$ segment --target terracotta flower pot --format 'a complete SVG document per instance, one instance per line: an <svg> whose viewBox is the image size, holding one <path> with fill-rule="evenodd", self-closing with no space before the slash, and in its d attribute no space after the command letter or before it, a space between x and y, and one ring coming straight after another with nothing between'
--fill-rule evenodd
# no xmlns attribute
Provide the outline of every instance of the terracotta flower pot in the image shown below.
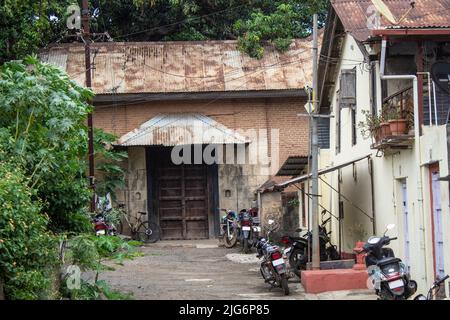
<svg viewBox="0 0 450 320"><path fill-rule="evenodd" d="M393 120L389 120L390 130L391 130L391 134L395 136L395 135L399 135L406 134L407 132L407 120L405 119L397 119Z"/></svg>
<svg viewBox="0 0 450 320"><path fill-rule="evenodd" d="M392 134L389 122L382 122L381 125L381 138L385 138L385 137L393 135Z"/></svg>

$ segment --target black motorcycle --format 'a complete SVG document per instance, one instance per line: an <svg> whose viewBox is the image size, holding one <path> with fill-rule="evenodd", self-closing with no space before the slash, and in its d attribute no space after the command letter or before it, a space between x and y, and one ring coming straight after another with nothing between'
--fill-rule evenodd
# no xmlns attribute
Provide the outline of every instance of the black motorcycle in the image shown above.
<svg viewBox="0 0 450 320"><path fill-rule="evenodd" d="M429 290L427 294L427 296L420 294L415 297L414 300L435 300L435 298L437 294L441 288L441 284L445 282L449 277L449 275L447 275L440 279L437 279L433 284L433 285Z"/></svg>
<svg viewBox="0 0 450 320"><path fill-rule="evenodd" d="M306 269L307 263L312 260L312 251L309 246L312 242L312 232L308 231L299 237L287 236L283 236L281 241L285 246L284 254L288 257L290 267L294 273L299 277L301 276L301 271ZM340 256L336 246L331 243L330 234L332 233L327 231L326 224L330 221L331 217L322 221L321 225L319 225L319 237L320 257L320 261L339 260ZM296 232L301 233L303 229L297 229Z"/></svg>
<svg viewBox="0 0 450 320"><path fill-rule="evenodd" d="M390 241L398 239L395 237L391 238L386 235L387 231L392 229L396 226L390 223L382 236L373 236L369 238L367 242L363 247L363 251L367 253L365 260L366 265L368 269L368 273L373 282L376 293L381 300L403 300L407 299L415 293L417 289L417 283L410 279L410 275L406 267L399 258L396 258L392 249L385 247L390 244Z"/></svg>
<svg viewBox="0 0 450 320"><path fill-rule="evenodd" d="M257 209L252 208L250 209L243 209L240 211L238 221L239 221L240 233L239 239L242 246L243 252L246 253L250 252L251 248L255 243L260 233L259 220L257 216Z"/></svg>
<svg viewBox="0 0 450 320"><path fill-rule="evenodd" d="M228 248L231 248L235 246L237 242L240 230L236 213L234 211L225 209L219 209L220 211L224 211L225 215L221 219L221 223L220 230L224 245Z"/></svg>
<svg viewBox="0 0 450 320"><path fill-rule="evenodd" d="M258 258L263 258L260 267L260 272L266 283L268 283L273 287L278 287L283 289L285 295L289 295L288 278L288 269L282 253L278 246L274 245L270 242L270 233L274 230L271 230L269 226L269 230L266 238L259 238L258 242L256 243L257 255ZM269 225L272 225L273 224L272 220L269 220Z"/></svg>

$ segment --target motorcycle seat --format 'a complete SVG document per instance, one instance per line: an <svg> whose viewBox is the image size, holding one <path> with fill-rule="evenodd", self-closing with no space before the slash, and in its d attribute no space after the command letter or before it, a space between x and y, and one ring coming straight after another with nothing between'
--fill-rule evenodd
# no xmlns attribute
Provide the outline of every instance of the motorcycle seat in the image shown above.
<svg viewBox="0 0 450 320"><path fill-rule="evenodd" d="M394 257L388 257L390 258L385 258L377 262L378 267L379 266L383 266L389 264L401 262L401 259Z"/></svg>

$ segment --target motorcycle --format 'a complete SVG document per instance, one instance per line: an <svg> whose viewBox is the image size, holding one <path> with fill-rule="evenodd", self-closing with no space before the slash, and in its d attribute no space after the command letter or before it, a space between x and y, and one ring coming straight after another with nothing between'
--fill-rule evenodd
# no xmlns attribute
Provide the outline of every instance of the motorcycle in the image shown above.
<svg viewBox="0 0 450 320"><path fill-rule="evenodd" d="M312 232L308 231L299 237L295 237L286 235L282 237L281 241L285 246L284 253L289 260L289 264L292 270L292 272L300 278L302 270L306 270L307 262L312 260L312 250L310 250L309 246L312 242ZM321 225L319 225L319 237L320 257L320 261L339 260L340 256L335 245L332 244L330 238L331 230L329 233L326 228L326 224L330 221L331 217L322 221ZM304 230L296 228L295 232L300 233Z"/></svg>
<svg viewBox="0 0 450 320"><path fill-rule="evenodd" d="M92 222L94 226L94 230L97 236L106 235L116 235L116 229L113 223L109 222L107 218L109 212L112 210L110 193L108 193L105 197L101 197L96 195L96 204L97 212L93 218L92 217Z"/></svg>
<svg viewBox="0 0 450 320"><path fill-rule="evenodd" d="M406 300L416 292L417 288L417 283L411 279L406 267L399 258L396 258L392 249L385 247L390 244L390 241L398 239L395 237L391 238L385 234L396 226L389 223L382 237L376 236L371 236L363 247L362 251L367 253L365 260L369 275L373 281L376 293L381 300Z"/></svg>
<svg viewBox="0 0 450 320"><path fill-rule="evenodd" d="M115 235L116 231L113 225L107 222L105 217L103 213L100 213L95 215L92 221L94 225L94 230L97 236L106 235Z"/></svg>
<svg viewBox="0 0 450 320"><path fill-rule="evenodd" d="M259 219L257 216L257 208L253 208L249 209L242 209L239 214L239 220L238 218L240 229L240 240L242 247L244 253L248 253L258 237L261 230L259 226Z"/></svg>
<svg viewBox="0 0 450 320"><path fill-rule="evenodd" d="M282 253L279 247L270 243L270 234L273 230L269 229L267 238L259 238L258 242L256 243L257 255L258 258L263 258L260 267L260 272L266 283L268 283L273 287L278 287L283 289L285 295L289 295L288 278L288 269ZM268 220L269 226L275 222L272 220Z"/></svg>
<svg viewBox="0 0 450 320"><path fill-rule="evenodd" d="M220 230L221 234L225 247L230 248L234 247L237 243L239 232L239 227L236 213L234 211L225 209L219 209L220 211L224 211L225 215L221 219L221 225Z"/></svg>
<svg viewBox="0 0 450 320"><path fill-rule="evenodd" d="M449 277L449 275L447 275L440 279L437 279L433 284L433 285L429 290L427 294L427 296L420 294L415 297L414 300L435 300L435 297L441 288L441 284L445 282Z"/></svg>

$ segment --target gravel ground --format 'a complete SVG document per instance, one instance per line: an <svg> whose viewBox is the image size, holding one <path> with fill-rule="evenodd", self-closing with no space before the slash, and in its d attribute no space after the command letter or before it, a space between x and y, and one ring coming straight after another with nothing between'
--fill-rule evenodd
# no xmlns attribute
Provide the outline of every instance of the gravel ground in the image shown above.
<svg viewBox="0 0 450 320"><path fill-rule="evenodd" d="M135 299L149 300L160 299L190 299L194 300L211 299L288 299L373 299L367 290L329 292L317 295L313 294L306 294L297 279L291 279L289 284L291 291L290 296L284 296L281 289L276 288L270 289L270 285L264 283L259 272L258 263L255 254L241 254L237 248L229 249L210 244L193 246L165 244L162 242L139 249L145 254L131 261L125 261L123 266L114 266L116 270L102 273L100 278L109 281L112 288L128 293L132 293Z"/></svg>

